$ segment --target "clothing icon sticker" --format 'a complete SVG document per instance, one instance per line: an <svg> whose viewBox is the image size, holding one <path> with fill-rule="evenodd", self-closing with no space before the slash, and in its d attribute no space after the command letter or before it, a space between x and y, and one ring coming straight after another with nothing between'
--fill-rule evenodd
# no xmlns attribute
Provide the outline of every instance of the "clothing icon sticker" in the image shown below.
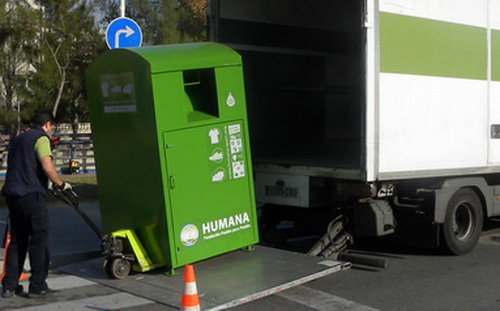
<svg viewBox="0 0 500 311"><path fill-rule="evenodd" d="M216 148L213 152L211 156L210 155L209 160L217 163L221 162L223 160L224 156L221 148Z"/></svg>
<svg viewBox="0 0 500 311"><path fill-rule="evenodd" d="M127 72L125 73L103 75L99 76L99 81L105 114L106 113L136 112L136 97L134 87L134 76L133 72Z"/></svg>
<svg viewBox="0 0 500 311"><path fill-rule="evenodd" d="M218 144L220 140L219 135L220 137L220 133L221 134L219 130L220 129L214 128L210 130L208 134L211 140L211 144Z"/></svg>
<svg viewBox="0 0 500 311"><path fill-rule="evenodd" d="M244 162L242 161L237 161L232 163L233 170L233 177L234 179L241 178L245 176L245 171Z"/></svg>
<svg viewBox="0 0 500 311"><path fill-rule="evenodd" d="M223 181L225 177L225 173L223 168L218 168L214 173L212 176L212 182L219 182Z"/></svg>
<svg viewBox="0 0 500 311"><path fill-rule="evenodd" d="M240 124L235 124L233 125L229 125L228 127L228 131L230 135L236 134L241 132L241 128Z"/></svg>
<svg viewBox="0 0 500 311"><path fill-rule="evenodd" d="M243 147L242 143L242 139L238 138L237 138L234 136L232 136L230 141L231 153L232 154L238 153L242 151Z"/></svg>
<svg viewBox="0 0 500 311"><path fill-rule="evenodd" d="M230 91L226 100L226 103L228 107L232 107L235 106L236 102L235 99L231 93Z"/></svg>

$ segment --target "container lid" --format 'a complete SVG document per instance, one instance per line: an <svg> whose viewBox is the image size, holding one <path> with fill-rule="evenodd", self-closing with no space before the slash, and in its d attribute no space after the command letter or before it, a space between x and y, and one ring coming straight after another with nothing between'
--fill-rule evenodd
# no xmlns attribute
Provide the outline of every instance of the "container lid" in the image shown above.
<svg viewBox="0 0 500 311"><path fill-rule="evenodd" d="M218 43L208 42L203 43L183 44L152 46L126 49L137 54L146 60L150 64L151 74L171 71L179 71L203 68L209 68L241 65L241 57L237 52L226 46Z"/></svg>

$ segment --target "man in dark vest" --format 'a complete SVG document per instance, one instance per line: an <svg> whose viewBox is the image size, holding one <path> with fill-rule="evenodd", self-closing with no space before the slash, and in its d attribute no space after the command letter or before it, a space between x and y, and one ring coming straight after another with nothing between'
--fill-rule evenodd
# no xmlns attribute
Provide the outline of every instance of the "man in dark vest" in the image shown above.
<svg viewBox="0 0 500 311"><path fill-rule="evenodd" d="M33 128L14 138L11 143L8 155L8 165L5 183L1 193L6 197L6 202L8 207L11 227L11 242L8 249L6 261L6 269L2 284L2 297L7 298L23 292L23 287L19 283L19 278L22 272L27 251L29 252L31 274L28 294L30 298L42 298L56 293L49 288L46 282L49 269L50 256L48 247L49 221L46 199L49 180L53 183L53 187L59 187L63 190L72 188L60 178L52 161L52 154L49 140L55 128L55 120L51 112L41 112L36 115Z"/></svg>

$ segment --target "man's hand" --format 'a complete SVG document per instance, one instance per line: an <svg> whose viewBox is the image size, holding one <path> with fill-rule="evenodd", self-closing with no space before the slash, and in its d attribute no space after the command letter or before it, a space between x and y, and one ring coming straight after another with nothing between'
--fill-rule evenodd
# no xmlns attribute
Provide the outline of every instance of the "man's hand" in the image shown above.
<svg viewBox="0 0 500 311"><path fill-rule="evenodd" d="M54 189L54 183L50 180L48 180L48 187L47 187L49 191L53 191Z"/></svg>
<svg viewBox="0 0 500 311"><path fill-rule="evenodd" d="M68 183L67 182L63 182L62 186L61 184L62 191L71 190L72 190L72 186Z"/></svg>
<svg viewBox="0 0 500 311"><path fill-rule="evenodd" d="M78 197L76 193L72 190L72 186L68 183L64 182L60 185L52 184L50 189L50 185L49 183L49 188L55 197L59 198L61 200L74 207L78 207Z"/></svg>
<svg viewBox="0 0 500 311"><path fill-rule="evenodd" d="M63 191L70 189L71 191L72 187L71 184L70 184L66 182L62 182L62 184L60 185L54 184L50 179L48 182L48 190L53 191L56 189L62 191Z"/></svg>
<svg viewBox="0 0 500 311"><path fill-rule="evenodd" d="M50 182L49 185L49 189L51 190L55 190L56 189L60 191L72 190L72 187L69 183L65 182L64 182L60 185L52 184L52 189L50 187Z"/></svg>

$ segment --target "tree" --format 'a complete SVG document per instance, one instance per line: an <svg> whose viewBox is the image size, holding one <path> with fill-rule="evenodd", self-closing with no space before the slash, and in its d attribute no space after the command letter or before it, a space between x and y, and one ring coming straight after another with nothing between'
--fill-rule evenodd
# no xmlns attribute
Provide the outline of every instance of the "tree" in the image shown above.
<svg viewBox="0 0 500 311"><path fill-rule="evenodd" d="M184 38L185 42L189 42L206 41L207 13L207 0L181 0L179 13L180 15L180 21L179 26Z"/></svg>
<svg viewBox="0 0 500 311"><path fill-rule="evenodd" d="M21 106L25 107L22 94L25 92L29 74L34 68L30 65L37 57L37 52L39 44L37 36L32 34L38 34L40 27L39 23L40 19L39 11L35 10L27 1L20 0L16 1L0 0L0 46L0 119L3 124L11 126L17 123L18 118L18 108L22 113L22 118L29 117L24 110L19 109Z"/></svg>
<svg viewBox="0 0 500 311"><path fill-rule="evenodd" d="M89 1L79 0L46 0L34 1L20 0L14 1L0 0L0 60L0 93L0 117L5 124L14 124L17 118L17 108L21 106L21 117L25 123L32 117L36 110L44 109L50 110L62 121L78 122L80 118L87 119L88 110L85 104L84 71L100 50L104 50L104 42L89 5Z"/></svg>
<svg viewBox="0 0 500 311"><path fill-rule="evenodd" d="M104 29L111 20L119 16L119 0L0 0L0 122L14 125L18 118L17 108L21 107L21 118L25 121L31 118L36 110L43 109L51 110L61 121L70 121L75 124L80 120L86 120L88 113L84 84L84 72L86 68L99 52L105 49L104 40ZM145 45L204 41L206 24L206 0L127 0L127 15L137 21L143 31Z"/></svg>
<svg viewBox="0 0 500 311"><path fill-rule="evenodd" d="M207 5L207 0L162 0L164 16L161 25L162 31L161 44L176 43L185 43L206 41Z"/></svg>
<svg viewBox="0 0 500 311"><path fill-rule="evenodd" d="M126 0L126 15L132 18L140 25L144 40L143 41L143 45L152 45L157 43L156 38L158 38L160 30L161 11L161 0ZM99 22L100 28L104 31L111 21L120 16L119 8L120 2L119 0L96 0L95 3L96 10L101 17Z"/></svg>
<svg viewBox="0 0 500 311"><path fill-rule="evenodd" d="M51 109L54 115L63 121L69 121L76 124L81 117L85 117L88 112L84 103L85 98L84 85L84 72L86 68L104 46L102 37L92 15L87 1L69 0L42 0L38 2L42 9L42 26L40 47L40 61L35 64L36 71L32 76L30 85L31 94L26 98L32 107L39 108Z"/></svg>
<svg viewBox="0 0 500 311"><path fill-rule="evenodd" d="M143 31L144 45L153 45L206 41L206 12L207 0L127 0L126 4L126 15L136 21ZM106 27L109 22L119 16L119 0L96 0L97 6L103 14L101 22L101 27Z"/></svg>

